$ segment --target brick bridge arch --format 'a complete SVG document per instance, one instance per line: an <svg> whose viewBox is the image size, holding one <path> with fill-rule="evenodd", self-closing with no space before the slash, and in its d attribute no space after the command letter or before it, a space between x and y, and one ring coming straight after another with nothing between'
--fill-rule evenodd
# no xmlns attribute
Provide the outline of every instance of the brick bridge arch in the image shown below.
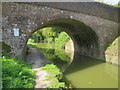
<svg viewBox="0 0 120 90"><path fill-rule="evenodd" d="M75 47L75 51L78 51L82 53L83 54L97 58L103 60L105 60L104 56L105 48L106 44L111 43L118 35L118 22L117 24L116 20L111 20L99 17L100 16L91 15L79 12L75 12L71 11L58 9L45 6L32 5L19 3L3 3L2 19L2 31L3 29L2 41L11 47L11 55L16 56L20 58L23 58L24 56L24 52L26 43L31 34L38 30L38 29L50 26L56 26L64 29L70 36L73 40ZM13 35L13 28L15 27L19 28L20 32L19 36L17 36L17 37Z"/></svg>
<svg viewBox="0 0 120 90"><path fill-rule="evenodd" d="M39 30L46 27L57 27L66 32L71 38L74 44L74 48L75 52L78 52L82 54L98 58L99 56L100 58L100 50L98 37L96 33L88 26L81 22L73 19L68 19L65 18L61 19L57 19L53 20L41 25L37 28L32 31L26 39L26 41L24 47L25 48L26 45L28 40L32 34L38 30ZM22 56L25 54L23 53L25 49L24 48L23 51L21 54L23 54ZM79 33L76 33L77 32Z"/></svg>

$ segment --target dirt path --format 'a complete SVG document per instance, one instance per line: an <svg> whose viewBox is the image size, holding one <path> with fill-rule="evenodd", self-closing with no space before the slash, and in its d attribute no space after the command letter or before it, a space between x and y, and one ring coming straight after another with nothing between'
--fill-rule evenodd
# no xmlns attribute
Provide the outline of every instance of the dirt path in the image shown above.
<svg viewBox="0 0 120 90"><path fill-rule="evenodd" d="M50 61L46 58L45 57L43 54L36 49L31 47L32 46L29 46L30 50L27 56L26 57L26 61L28 64L32 64L32 69L36 71L35 85L34 88L46 88L48 85L49 87L50 81L43 81L45 80L45 76L49 74L45 71L41 70L41 68L45 65L43 64L50 63Z"/></svg>

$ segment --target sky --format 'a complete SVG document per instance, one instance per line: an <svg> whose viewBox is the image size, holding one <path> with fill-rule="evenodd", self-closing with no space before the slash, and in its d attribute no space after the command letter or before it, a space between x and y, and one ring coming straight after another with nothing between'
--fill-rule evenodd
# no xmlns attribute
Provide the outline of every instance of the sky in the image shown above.
<svg viewBox="0 0 120 90"><path fill-rule="evenodd" d="M109 4L113 4L111 5L117 4L120 0L100 0Z"/></svg>

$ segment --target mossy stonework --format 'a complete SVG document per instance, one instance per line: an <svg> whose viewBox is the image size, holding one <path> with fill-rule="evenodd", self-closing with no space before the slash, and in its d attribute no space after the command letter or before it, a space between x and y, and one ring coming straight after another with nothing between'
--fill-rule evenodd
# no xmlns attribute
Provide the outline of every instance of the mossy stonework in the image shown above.
<svg viewBox="0 0 120 90"><path fill-rule="evenodd" d="M92 15L82 12L78 12L57 8L53 8L42 5L36 5L21 3L12 3L8 2L6 3L2 3L2 29L3 31L2 38L5 44L9 45L11 48L11 52L10 50L11 55L16 56L20 58L22 58L24 57L25 47L28 40L33 33L41 28L48 27L58 27L62 28L65 32L67 32L73 41L74 45L74 50L75 52L79 52L84 55L91 56L98 59L105 60L105 50L104 48L106 44L112 42L118 35L118 22L112 18L111 21L109 16L109 19L102 18L101 16L96 15ZM13 30L16 26L19 30L19 36L14 36L14 34ZM111 14L108 12L103 11L102 13L104 13L107 15Z"/></svg>
<svg viewBox="0 0 120 90"><path fill-rule="evenodd" d="M5 42L0 42L0 46L2 46L2 53L6 55L10 55L9 51L10 53L11 51L11 47L4 43Z"/></svg>
<svg viewBox="0 0 120 90"><path fill-rule="evenodd" d="M107 48L105 52L106 60L108 62L113 64L117 64L120 65L120 63L118 59L119 56L120 58L120 55L118 53L119 48L118 50L119 45L118 41L120 40L120 36L116 38Z"/></svg>

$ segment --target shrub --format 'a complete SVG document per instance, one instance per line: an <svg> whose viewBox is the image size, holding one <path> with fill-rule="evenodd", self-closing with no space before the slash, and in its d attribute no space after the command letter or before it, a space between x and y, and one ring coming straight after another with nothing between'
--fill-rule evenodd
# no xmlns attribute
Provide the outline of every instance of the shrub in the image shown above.
<svg viewBox="0 0 120 90"><path fill-rule="evenodd" d="M2 80L3 88L33 88L34 83L34 79L35 73L32 69L31 71L31 65L27 64L23 61L21 60L16 59L18 58L13 58L5 56L3 56L2 59L2 78L3 78Z"/></svg>
<svg viewBox="0 0 120 90"><path fill-rule="evenodd" d="M46 27L48 28L44 28L39 30L33 34L31 38L33 39L35 43L43 42L46 43L54 43L55 42L55 38L57 38L60 32L61 32L59 28L53 27Z"/></svg>
<svg viewBox="0 0 120 90"><path fill-rule="evenodd" d="M58 38L55 39L55 45L59 48L65 49L63 48L65 48L65 44L70 38L66 32L61 32Z"/></svg>

